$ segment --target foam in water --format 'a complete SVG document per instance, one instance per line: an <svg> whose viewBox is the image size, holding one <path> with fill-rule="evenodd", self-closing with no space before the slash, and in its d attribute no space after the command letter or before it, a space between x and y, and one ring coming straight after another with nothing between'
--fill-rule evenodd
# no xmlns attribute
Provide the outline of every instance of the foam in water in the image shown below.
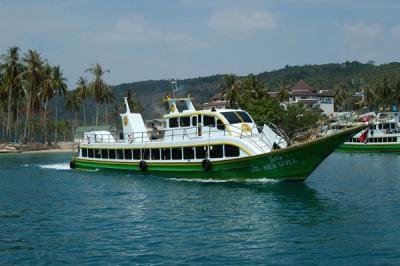
<svg viewBox="0 0 400 266"><path fill-rule="evenodd" d="M278 180L265 178L255 179L223 179L225 180L217 179L198 179L180 178L167 178L170 180L181 182L188 182L207 183L220 183L235 182L254 183L259 183L263 184L268 183L274 183L281 182Z"/></svg>
<svg viewBox="0 0 400 266"><path fill-rule="evenodd" d="M70 165L67 163L59 163L57 164L53 164L39 165L40 168L45 169L63 170L70 170Z"/></svg>

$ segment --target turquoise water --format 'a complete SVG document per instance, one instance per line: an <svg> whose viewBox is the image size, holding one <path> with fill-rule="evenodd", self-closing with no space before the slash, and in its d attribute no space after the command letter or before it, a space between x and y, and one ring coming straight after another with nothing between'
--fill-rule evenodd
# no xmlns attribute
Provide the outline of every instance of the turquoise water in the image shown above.
<svg viewBox="0 0 400 266"><path fill-rule="evenodd" d="M400 265L400 155L368 154L352 154L334 153L310 177L305 183L279 183L267 180L260 182L191 182L118 172L89 172L70 170L68 166L69 154L0 155L0 264L83 264L222 265L256 265Z"/></svg>

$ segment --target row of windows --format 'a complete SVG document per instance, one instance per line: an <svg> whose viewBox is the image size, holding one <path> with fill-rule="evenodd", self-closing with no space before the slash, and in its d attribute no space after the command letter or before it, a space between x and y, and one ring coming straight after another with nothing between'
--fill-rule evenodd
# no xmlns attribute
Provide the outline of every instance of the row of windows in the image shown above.
<svg viewBox="0 0 400 266"><path fill-rule="evenodd" d="M383 124L373 125L373 129L395 129L396 125L395 127L395 123L387 123Z"/></svg>
<svg viewBox="0 0 400 266"><path fill-rule="evenodd" d="M197 124L202 122L202 118L203 120L203 126L216 127L219 129L225 129L225 125L223 123L220 119L217 119L213 116L203 115L205 116L198 115L196 116L191 116L193 117L187 116L169 118L169 127L171 128L184 127L197 126Z"/></svg>
<svg viewBox="0 0 400 266"><path fill-rule="evenodd" d="M368 140L368 142L373 143L384 143L397 142L397 137L369 137ZM356 143L360 143L360 142L358 138L351 138L347 141L349 142Z"/></svg>
<svg viewBox="0 0 400 266"><path fill-rule="evenodd" d="M240 155L240 151L238 147L226 144L227 145L213 145L207 146L185 147L153 149L100 149L82 148L82 157L93 158L111 159L134 160L165 160L198 159L202 159L207 158L208 152L210 158L237 157Z"/></svg>

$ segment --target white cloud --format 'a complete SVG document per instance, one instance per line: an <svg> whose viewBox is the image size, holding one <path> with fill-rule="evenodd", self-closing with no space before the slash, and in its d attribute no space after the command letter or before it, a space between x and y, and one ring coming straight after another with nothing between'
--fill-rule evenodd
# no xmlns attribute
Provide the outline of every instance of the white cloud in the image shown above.
<svg viewBox="0 0 400 266"><path fill-rule="evenodd" d="M210 18L208 23L210 27L226 34L238 37L248 36L258 31L262 31L271 30L276 28L276 21L275 17L267 12L263 11L251 11L227 10L222 10L213 14Z"/></svg>
<svg viewBox="0 0 400 266"><path fill-rule="evenodd" d="M357 22L357 23L350 25L346 26L346 32L351 35L358 37L362 37L371 39L375 39L381 36L382 35L384 30L382 25L375 23L371 24L367 24L363 22Z"/></svg>
<svg viewBox="0 0 400 266"><path fill-rule="evenodd" d="M400 24L397 25L392 27L391 30L392 37L396 39L400 40Z"/></svg>
<svg viewBox="0 0 400 266"><path fill-rule="evenodd" d="M184 34L170 33L166 34L163 30L156 27L147 22L143 17L139 16L132 16L128 18L122 18L117 21L114 26L107 30L101 32L96 35L95 39L99 42L105 44L123 43L144 42L151 42L165 40L169 42L176 42L185 41L191 38Z"/></svg>

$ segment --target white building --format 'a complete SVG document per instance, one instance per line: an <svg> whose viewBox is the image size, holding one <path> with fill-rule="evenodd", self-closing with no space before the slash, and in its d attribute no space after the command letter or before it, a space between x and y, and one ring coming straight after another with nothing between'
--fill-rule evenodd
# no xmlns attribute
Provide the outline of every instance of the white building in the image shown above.
<svg viewBox="0 0 400 266"><path fill-rule="evenodd" d="M289 102L286 104L298 103L302 103L308 106L316 108L320 108L324 114L328 115L334 112L334 97L332 93L327 90L318 90L312 87L306 83L302 80L300 80L290 89L289 94Z"/></svg>

